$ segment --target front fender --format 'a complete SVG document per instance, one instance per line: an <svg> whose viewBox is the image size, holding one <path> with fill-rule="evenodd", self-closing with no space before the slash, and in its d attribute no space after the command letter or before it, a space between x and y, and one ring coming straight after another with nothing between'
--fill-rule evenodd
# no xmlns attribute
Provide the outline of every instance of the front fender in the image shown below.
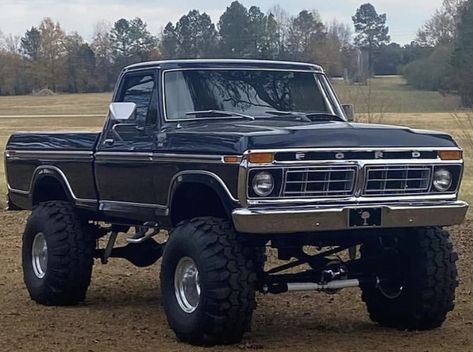
<svg viewBox="0 0 473 352"><path fill-rule="evenodd" d="M232 210L239 206L239 202L238 201L231 192L223 180L217 175L208 171L200 170L198 171L184 171L175 175L171 182L168 197L168 204L171 206L174 195L179 188L183 185L192 183L197 184L203 184L213 190L217 195L225 208L226 214L231 215Z"/></svg>

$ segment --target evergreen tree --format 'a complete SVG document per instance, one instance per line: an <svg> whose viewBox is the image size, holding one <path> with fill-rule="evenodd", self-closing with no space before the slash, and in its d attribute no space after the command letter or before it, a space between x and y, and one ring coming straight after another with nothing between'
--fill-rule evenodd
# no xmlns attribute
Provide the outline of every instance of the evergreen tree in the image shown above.
<svg viewBox="0 0 473 352"><path fill-rule="evenodd" d="M21 51L24 56L29 59L34 61L38 59L40 54L41 44L41 35L38 29L34 25L31 29L26 31L25 35L21 39Z"/></svg>
<svg viewBox="0 0 473 352"><path fill-rule="evenodd" d="M200 14L200 12L196 10L192 10L186 15L182 16L176 24L174 31L174 37L177 42L176 53L179 58L199 58L214 56L217 43L217 33L215 26L212 22L210 17L205 13Z"/></svg>
<svg viewBox="0 0 473 352"><path fill-rule="evenodd" d="M110 40L112 51L112 59L117 70L121 69L122 67L136 62L148 60L157 46L157 38L152 35L148 30L145 22L139 18L128 20L122 18L115 23L110 33Z"/></svg>
<svg viewBox="0 0 473 352"><path fill-rule="evenodd" d="M176 30L173 24L170 21L165 27L162 33L161 38L160 46L163 57L167 59L178 58L178 40Z"/></svg>
<svg viewBox="0 0 473 352"><path fill-rule="evenodd" d="M254 47L254 43L252 43L252 37L250 31L250 20L247 8L237 1L233 1L220 18L218 26L221 40L221 48L222 56L227 57L248 57L251 51L250 47Z"/></svg>
<svg viewBox="0 0 473 352"><path fill-rule="evenodd" d="M84 42L83 38L77 33L73 33L66 36L65 41L66 54L65 59L65 78L64 82L65 90L72 93L92 91L96 89L93 81L96 61L94 53L88 44Z"/></svg>
<svg viewBox="0 0 473 352"><path fill-rule="evenodd" d="M326 29L320 18L319 14L316 12L310 12L306 10L302 10L291 22L288 33L287 50L290 58L295 60L314 61L314 55L318 43L326 38Z"/></svg>
<svg viewBox="0 0 473 352"><path fill-rule="evenodd" d="M386 25L386 14L378 14L374 6L370 2L362 5L356 12L352 19L354 23L356 34L355 41L355 45L362 49L368 50L368 64L370 73L373 73L373 58L374 50L384 44L388 44L390 42L389 29Z"/></svg>

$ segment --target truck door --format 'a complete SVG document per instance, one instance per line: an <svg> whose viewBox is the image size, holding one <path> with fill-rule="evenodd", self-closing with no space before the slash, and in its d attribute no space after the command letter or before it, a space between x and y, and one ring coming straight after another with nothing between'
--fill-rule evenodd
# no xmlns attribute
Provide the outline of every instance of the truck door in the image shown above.
<svg viewBox="0 0 473 352"><path fill-rule="evenodd" d="M134 121L119 122L108 119L101 139L97 148L95 170L100 209L109 215L131 219L148 221L163 213L165 208L156 203L157 198L153 178L155 170L152 161L152 154L155 149L155 140L154 133L157 121L157 81L156 72L153 70L127 73L122 77L120 85L114 99L115 102L134 102L137 107Z"/></svg>

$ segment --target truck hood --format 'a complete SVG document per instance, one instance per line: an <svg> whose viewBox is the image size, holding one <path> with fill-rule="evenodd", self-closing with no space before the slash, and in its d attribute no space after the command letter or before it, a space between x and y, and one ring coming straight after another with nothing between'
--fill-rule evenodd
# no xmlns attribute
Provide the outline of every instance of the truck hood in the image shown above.
<svg viewBox="0 0 473 352"><path fill-rule="evenodd" d="M207 153L240 154L247 150L268 149L345 148L374 147L386 148L393 147L431 147L436 148L457 146L452 137L445 133L433 131L411 129L406 127L371 124L351 123L335 121L310 123L294 121L278 121L272 120L241 121L235 122L224 121L220 122L206 122L202 121L183 124L181 128L173 129L160 134L161 147L174 152Z"/></svg>

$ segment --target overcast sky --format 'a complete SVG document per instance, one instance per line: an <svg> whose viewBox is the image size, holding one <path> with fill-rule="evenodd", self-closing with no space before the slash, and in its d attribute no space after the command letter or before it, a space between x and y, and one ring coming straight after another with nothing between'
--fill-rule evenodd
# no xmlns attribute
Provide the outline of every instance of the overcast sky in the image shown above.
<svg viewBox="0 0 473 352"><path fill-rule="evenodd" d="M112 23L120 18L128 18L141 17L147 22L150 30L156 35L168 21L175 22L182 15L195 8L210 15L214 22L218 22L219 16L232 1L214 0L153 0L98 0L0 0L0 31L6 34L11 33L17 35L21 35L33 25L38 25L42 18L49 17L60 22L62 27L68 32L77 31L87 40L91 40L94 25L102 20ZM414 39L417 30L434 12L440 6L443 0L371 0L379 13L387 13L392 40L402 44L407 43ZM318 9L324 21L328 22L335 18L344 22L351 22L351 17L362 3L367 1L359 0L239 0L247 7L254 5L258 6L265 12L277 3L284 8L293 16L303 9Z"/></svg>

